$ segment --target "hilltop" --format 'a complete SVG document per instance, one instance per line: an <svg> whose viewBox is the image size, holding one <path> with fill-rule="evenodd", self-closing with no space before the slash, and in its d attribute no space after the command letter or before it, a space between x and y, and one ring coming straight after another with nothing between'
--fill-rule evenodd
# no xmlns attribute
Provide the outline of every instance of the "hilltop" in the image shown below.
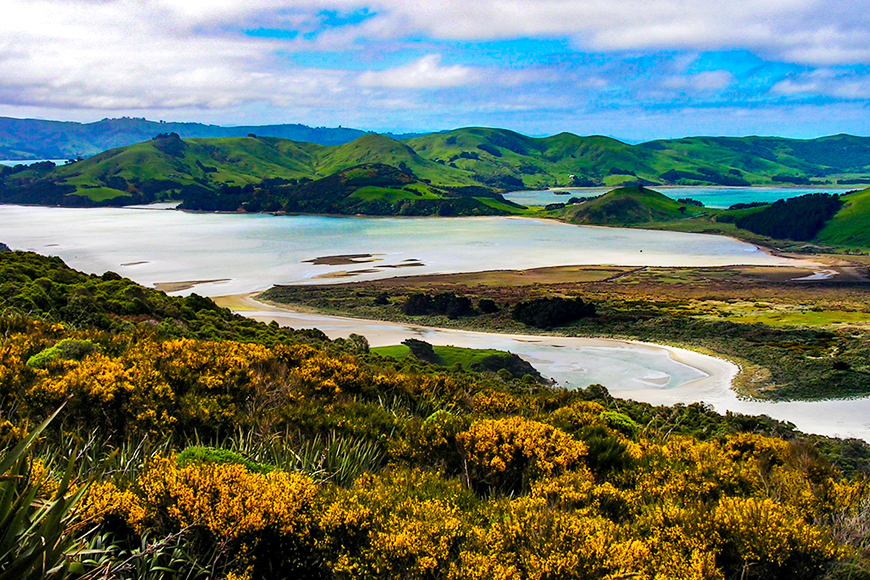
<svg viewBox="0 0 870 580"><path fill-rule="evenodd" d="M630 186L616 189L584 203L568 205L563 216L569 223L599 225L634 225L680 219L699 213L696 206L687 205L674 200L662 194L643 186Z"/></svg>

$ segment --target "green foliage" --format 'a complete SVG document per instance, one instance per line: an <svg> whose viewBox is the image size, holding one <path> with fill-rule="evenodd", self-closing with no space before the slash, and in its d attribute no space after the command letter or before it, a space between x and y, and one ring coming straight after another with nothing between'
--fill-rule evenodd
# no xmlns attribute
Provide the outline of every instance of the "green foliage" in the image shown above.
<svg viewBox="0 0 870 580"><path fill-rule="evenodd" d="M210 463L219 464L236 464L243 465L248 471L256 473L267 473L273 470L275 466L260 464L251 460L236 452L225 449L203 446L193 446L185 448L176 458L180 467L184 467L193 464L206 464Z"/></svg>
<svg viewBox="0 0 870 580"><path fill-rule="evenodd" d="M625 414L617 411L608 410L602 413L601 417L609 428L619 432L626 436L633 438L638 434L640 428L635 421Z"/></svg>
<svg viewBox="0 0 870 580"><path fill-rule="evenodd" d="M89 340L62 339L59 343L36 354L28 359L26 365L32 368L44 369L52 363L58 360L81 360L86 356L96 351L98 346Z"/></svg>
<svg viewBox="0 0 870 580"><path fill-rule="evenodd" d="M816 240L820 243L850 248L870 248L870 228L866 228L870 220L870 188L840 196L840 200L846 203L833 218L829 220L818 234Z"/></svg>
<svg viewBox="0 0 870 580"><path fill-rule="evenodd" d="M215 305L213 301L193 294L186 297L170 297L159 291L143 287L112 272L108 272L100 276L83 274L67 267L61 259L23 252L1 252L0 257L0 301L6 315L17 312L72 326L97 328L104 330L128 330L140 323L155 324L162 334L173 337L228 338L255 340L266 342L306 342L326 339L322 333L295 332L285 328L276 328L254 322ZM75 341L41 355L48 360L55 358L81 358L74 351L79 348L88 349L87 342Z"/></svg>
<svg viewBox="0 0 870 580"><path fill-rule="evenodd" d="M838 212L843 203L837 194L809 194L802 196L778 201L762 210L738 218L735 223L739 227L759 234L781 239L804 241L813 239L823 228L826 222Z"/></svg>
<svg viewBox="0 0 870 580"><path fill-rule="evenodd" d="M412 338L408 338L401 343L410 350L411 355L419 360L429 362L434 362L437 360L437 356L432 345L424 341Z"/></svg>
<svg viewBox="0 0 870 580"><path fill-rule="evenodd" d="M60 579L70 577L73 570L81 567L72 560L82 539L73 527L75 518L74 507L88 490L88 481L80 482L75 490L69 488L75 467L73 456L68 460L65 472L51 497L42 497L40 492L45 482L33 473L31 452L35 441L62 409L59 409L35 429L31 434L12 449L6 449L0 462L0 580L23 580Z"/></svg>

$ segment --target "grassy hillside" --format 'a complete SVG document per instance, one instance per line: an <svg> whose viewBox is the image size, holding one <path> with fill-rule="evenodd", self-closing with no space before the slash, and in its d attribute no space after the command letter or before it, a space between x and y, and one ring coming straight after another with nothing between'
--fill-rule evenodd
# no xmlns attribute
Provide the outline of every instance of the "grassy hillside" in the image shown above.
<svg viewBox="0 0 870 580"><path fill-rule="evenodd" d="M803 184L826 181L844 184L866 180L870 172L870 138L847 135L837 135L811 140L799 140L774 137L695 137L673 140L661 140L644 143L638 147L677 158L690 159L709 164L722 164L742 172L751 183L765 183Z"/></svg>
<svg viewBox="0 0 870 580"><path fill-rule="evenodd" d="M421 180L406 164L404 169L379 163L370 163L353 166L320 179L275 179L255 185L249 184L244 187L223 185L216 191L188 189L181 194L182 200L181 209L208 211L279 211L296 213L389 215L433 215L448 216L471 215L504 215L525 211L524 207L505 200L500 194L480 187L473 188L436 186L427 180Z"/></svg>
<svg viewBox="0 0 870 580"><path fill-rule="evenodd" d="M840 196L845 204L835 216L830 220L814 239L820 243L850 248L870 248L870 188Z"/></svg>
<svg viewBox="0 0 870 580"><path fill-rule="evenodd" d="M407 144L381 135L370 134L343 145L324 151L316 167L320 175L328 175L349 167L363 164L378 163L411 170L419 177L441 185L479 185L479 183L466 173L449 167L445 167L421 156Z"/></svg>
<svg viewBox="0 0 870 580"><path fill-rule="evenodd" d="M246 137L215 139L181 139L175 134L162 134L149 141L107 151L88 159L51 170L44 166L7 175L2 201L17 203L44 203L62 205L84 205L109 201L114 204L135 203L168 197L178 197L190 192L216 191L225 186L247 186L275 180L319 179L356 165L378 163L406 169L436 185L467 186L479 184L467 173L444 167L422 158L406 145L384 136L366 135L348 144L332 147L268 137Z"/></svg>
<svg viewBox="0 0 870 580"><path fill-rule="evenodd" d="M474 127L423 136L405 141L420 155L446 167L464 170L482 182L509 189L542 187L562 185L592 185L598 183L614 184L641 179L654 180L657 176L657 166L665 167L657 153L637 148L607 137L595 136L582 138L567 132L545 138L532 138L508 130Z"/></svg>

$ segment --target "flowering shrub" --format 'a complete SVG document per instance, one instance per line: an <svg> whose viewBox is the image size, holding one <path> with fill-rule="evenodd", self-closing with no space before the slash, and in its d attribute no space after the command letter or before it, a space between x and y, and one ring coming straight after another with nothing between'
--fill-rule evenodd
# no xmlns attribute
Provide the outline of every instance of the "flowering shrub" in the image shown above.
<svg viewBox="0 0 870 580"><path fill-rule="evenodd" d="M491 489L496 490L517 491L527 488L531 481L541 476L555 475L579 465L587 450L586 446L563 431L546 424L517 417L496 420L486 419L473 423L469 429L457 436L468 464L470 484L480 491Z"/></svg>

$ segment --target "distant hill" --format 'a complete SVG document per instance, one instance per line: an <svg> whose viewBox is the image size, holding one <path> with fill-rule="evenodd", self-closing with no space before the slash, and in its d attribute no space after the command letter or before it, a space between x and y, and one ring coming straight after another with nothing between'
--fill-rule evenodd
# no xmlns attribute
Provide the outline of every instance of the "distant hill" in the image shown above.
<svg viewBox="0 0 870 580"><path fill-rule="evenodd" d="M865 182L870 172L870 138L842 134L809 140L799 140L776 137L695 137L673 140L659 140L641 144L641 148L677 158L692 159L700 163L725 165L742 173L746 179L754 183L762 180L783 184L805 185L835 177L832 183L850 184Z"/></svg>
<svg viewBox="0 0 870 580"><path fill-rule="evenodd" d="M227 127L207 124L151 121L141 118L104 119L93 123L82 123L0 117L0 159L63 159L91 156L106 150L138 143L149 139L160 133L177 133L183 138L209 138L244 137L250 134L266 137L273 137L323 145L337 145L349 142L368 133L361 130L341 127L333 128L320 127L316 128L300 124ZM415 135L390 135L398 139Z"/></svg>

